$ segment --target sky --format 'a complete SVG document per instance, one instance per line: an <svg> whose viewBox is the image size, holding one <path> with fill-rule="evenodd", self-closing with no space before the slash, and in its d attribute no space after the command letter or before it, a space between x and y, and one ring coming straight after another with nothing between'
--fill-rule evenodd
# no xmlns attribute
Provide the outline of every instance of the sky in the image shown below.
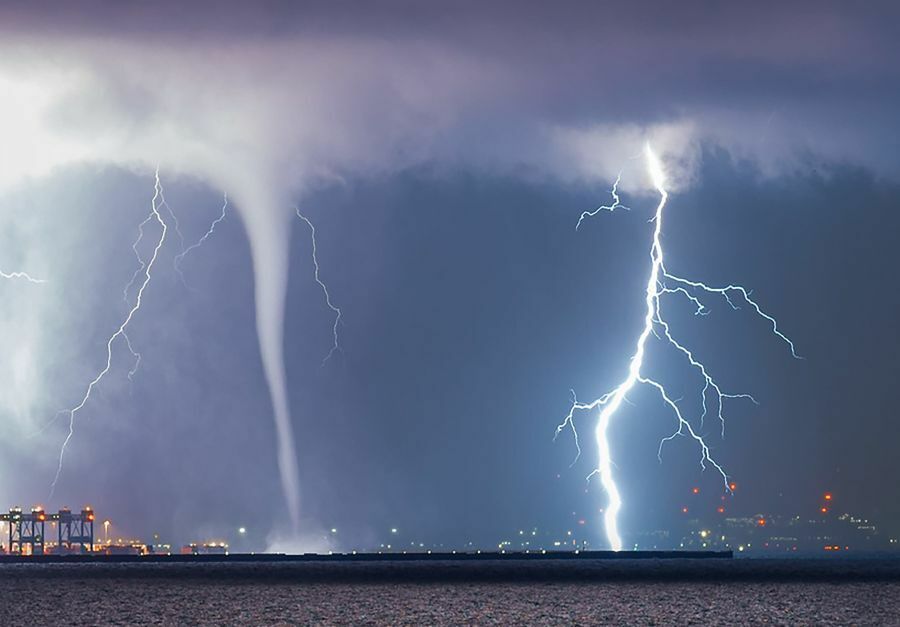
<svg viewBox="0 0 900 627"><path fill-rule="evenodd" d="M304 3L132 5L96 1L64 6L6 3L0 13L0 271L25 271L47 282L0 281L2 439L0 505L93 506L123 534L183 541L233 535L243 525L253 546L272 545L273 539L337 528L339 549L378 542L392 526L428 542L492 544L521 528L571 529L580 519L601 546L603 491L585 480L596 462L592 414L579 414L581 458L568 432L552 438L575 394L594 399L622 381L642 322L656 194L638 157L648 141L664 160L670 194L663 237L668 269L711 284L745 284L795 344L797 361L760 318L711 298L707 317L675 298L665 307L670 322L728 391L752 393L760 405L732 400L724 439L708 424L709 445L738 488L727 504L733 515L812 513L827 489L840 508L898 529L894 366L900 298L891 278L900 200L896 8L891 3L713 6L703 3L560 3L550 7L503 3ZM612 454L625 505L620 517L624 535L673 525L694 485L702 492L689 503L699 516L720 504L721 479L698 468L696 446L676 440L657 461L658 440L673 431L673 417L652 393L636 389L610 429ZM106 361L106 342L128 313L122 290L139 266L131 247L152 204L155 168L188 246L206 232L229 194L225 218L206 242L173 265L182 248L170 214L163 212L169 230L128 337L142 358L138 372L123 342L114 343L110 370L77 416L53 497L48 499L70 418L56 412L76 406ZM696 416L699 378L657 342L649 348L648 368ZM341 314L340 350L329 358L334 318L315 279L310 234L296 207L316 225L319 272ZM607 203L617 175L628 211L603 212L574 229L581 213ZM138 249L147 260L160 231L152 223Z"/></svg>

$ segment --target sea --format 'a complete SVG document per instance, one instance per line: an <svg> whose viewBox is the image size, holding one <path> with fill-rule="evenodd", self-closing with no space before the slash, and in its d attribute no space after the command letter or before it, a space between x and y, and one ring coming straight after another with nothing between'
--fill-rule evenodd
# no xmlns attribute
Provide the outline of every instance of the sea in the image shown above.
<svg viewBox="0 0 900 627"><path fill-rule="evenodd" d="M900 625L900 559L838 559L628 560L345 563L291 562L9 564L0 564L0 624L83 625L612 625Z"/></svg>

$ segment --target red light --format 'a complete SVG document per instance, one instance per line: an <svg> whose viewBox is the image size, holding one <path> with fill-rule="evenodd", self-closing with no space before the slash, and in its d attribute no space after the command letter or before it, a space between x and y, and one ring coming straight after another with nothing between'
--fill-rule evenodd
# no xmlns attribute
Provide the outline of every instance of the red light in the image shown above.
<svg viewBox="0 0 900 627"><path fill-rule="evenodd" d="M765 518L760 518L759 520L758 518L757 524L758 526L763 527L767 524L767 522Z"/></svg>
<svg viewBox="0 0 900 627"><path fill-rule="evenodd" d="M731 491L735 491L737 487L736 483L732 482L728 486Z"/></svg>
<svg viewBox="0 0 900 627"><path fill-rule="evenodd" d="M824 498L826 501L830 501L833 498L831 493L827 492L824 494Z"/></svg>
<svg viewBox="0 0 900 627"><path fill-rule="evenodd" d="M692 493L696 495L699 494L700 490L699 487L695 487L692 489Z"/></svg>
<svg viewBox="0 0 900 627"><path fill-rule="evenodd" d="M822 507L820 511L822 512L820 513L824 513L823 514L828 512L828 508L826 507Z"/></svg>
<svg viewBox="0 0 900 627"><path fill-rule="evenodd" d="M94 515L93 513L89 513L87 517L88 521L93 521L94 519Z"/></svg>
<svg viewBox="0 0 900 627"><path fill-rule="evenodd" d="M717 509L717 512L721 514L725 512L725 508L723 506L719 506Z"/></svg>

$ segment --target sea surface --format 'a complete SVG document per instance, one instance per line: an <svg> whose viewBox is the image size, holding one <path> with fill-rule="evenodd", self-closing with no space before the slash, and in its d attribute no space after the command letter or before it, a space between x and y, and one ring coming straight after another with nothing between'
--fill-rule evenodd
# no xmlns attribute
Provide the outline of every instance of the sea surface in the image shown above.
<svg viewBox="0 0 900 627"><path fill-rule="evenodd" d="M394 625L477 624L482 625L567 624L663 625L668 624L900 625L900 560L596 560L525 562L293 563L135 564L0 564L0 624L85 625L124 624L351 624Z"/></svg>

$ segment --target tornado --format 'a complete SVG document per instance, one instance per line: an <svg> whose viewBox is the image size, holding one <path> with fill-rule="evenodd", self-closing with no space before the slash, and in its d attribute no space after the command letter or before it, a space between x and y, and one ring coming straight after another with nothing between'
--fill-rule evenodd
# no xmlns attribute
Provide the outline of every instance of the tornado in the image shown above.
<svg viewBox="0 0 900 627"><path fill-rule="evenodd" d="M292 218L286 194L258 185L241 185L231 193L244 222L250 245L254 278L256 326L263 368L272 404L277 441L277 461L284 496L294 533L300 532L300 482L287 387L283 348L284 336L284 318L289 259L289 240Z"/></svg>

